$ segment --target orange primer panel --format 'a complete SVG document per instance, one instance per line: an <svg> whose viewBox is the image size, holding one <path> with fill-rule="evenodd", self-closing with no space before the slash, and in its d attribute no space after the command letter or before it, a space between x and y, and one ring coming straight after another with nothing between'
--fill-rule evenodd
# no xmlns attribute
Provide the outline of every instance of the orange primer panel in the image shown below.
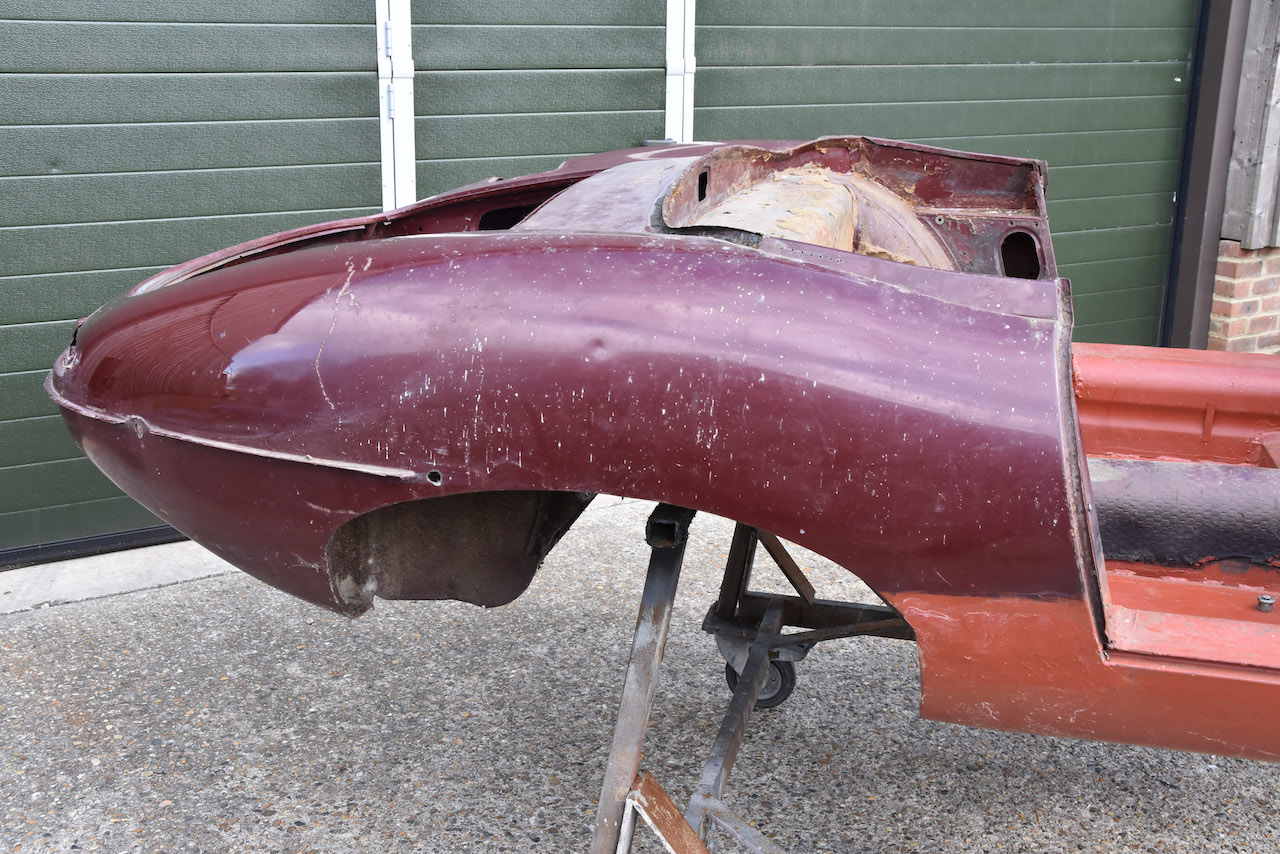
<svg viewBox="0 0 1280 854"><path fill-rule="evenodd" d="M1132 564L1145 570L1120 569L1109 563L1107 574L1106 628L1111 645L1119 650L1280 669L1280 611L1264 612L1257 609L1257 596L1268 593L1280 599L1280 572L1271 571L1269 579L1260 568L1236 578L1208 569L1159 572L1160 567Z"/></svg>
<svg viewBox="0 0 1280 854"><path fill-rule="evenodd" d="M929 718L988 728L1156 746L1261 759L1280 760L1280 728L1275 725L1275 710L1280 707L1280 671L1105 651L1100 646L1087 605L1081 600L971 597L911 592L889 597L917 632L922 678L921 714Z"/></svg>
<svg viewBox="0 0 1280 854"><path fill-rule="evenodd" d="M1082 437L1087 455L1232 463L1276 467L1280 448L1280 355L1244 354L1161 348L1077 343L1073 345L1074 387Z"/></svg>

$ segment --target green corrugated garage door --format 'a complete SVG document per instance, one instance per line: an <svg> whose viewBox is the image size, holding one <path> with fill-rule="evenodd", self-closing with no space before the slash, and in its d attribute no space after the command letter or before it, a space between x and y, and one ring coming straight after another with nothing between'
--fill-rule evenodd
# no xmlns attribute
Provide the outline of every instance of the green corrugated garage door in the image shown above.
<svg viewBox="0 0 1280 854"><path fill-rule="evenodd" d="M931 0L803 0L783 6L762 0L698 0L695 131L698 139L801 138L847 133L913 140L963 149L1040 158L1050 162L1050 218L1060 270L1074 282L1077 340L1155 344L1163 294L1182 149L1198 3L1194 0L1082 0L1074 3L938 2Z"/></svg>
<svg viewBox="0 0 1280 854"><path fill-rule="evenodd" d="M73 320L157 269L216 248L290 226L373 210L380 196L379 145L372 3L141 2L12 2L0 32L0 256L0 559L6 550L156 524L77 455L41 389L42 376L70 336ZM862 133L1043 158L1051 162L1051 212L1062 271L1076 280L1079 338L1153 342L1159 309L1181 147L1196 3L1191 0L1113 4L934 3L929 0L817 0L787 4L701 0L699 8L696 134L702 139ZM568 156L633 145L663 135L664 3L626 0L474 3L446 0L413 4L419 196L492 175L508 176L551 167Z"/></svg>
<svg viewBox="0 0 1280 854"><path fill-rule="evenodd" d="M662 1L606 0L588 3L559 0L478 3L453 1L413 3L418 195L424 196L491 176L508 177L552 168L569 156L634 146L664 134L665 5Z"/></svg>
<svg viewBox="0 0 1280 854"><path fill-rule="evenodd" d="M0 26L0 147L7 155L0 167L0 310L0 552L157 524L157 520L122 495L76 452L41 388L43 376L69 338L74 320L158 269L217 248L287 227L375 210L380 189L373 3L310 2L272 5L243 1L182 3L21 2ZM541 3L414 3L419 196L493 175L509 176L551 167L570 155L631 146L661 135L663 124L664 5L616 0L588 5L561 0Z"/></svg>
<svg viewBox="0 0 1280 854"><path fill-rule="evenodd" d="M376 210L380 186L373 3L303 2L272 4L235 0L187 2L56 2L10 2L0 25L0 306L0 551L159 524L156 519L125 497L76 451L42 389L43 376L70 337L74 320L156 270L224 246L293 226Z"/></svg>

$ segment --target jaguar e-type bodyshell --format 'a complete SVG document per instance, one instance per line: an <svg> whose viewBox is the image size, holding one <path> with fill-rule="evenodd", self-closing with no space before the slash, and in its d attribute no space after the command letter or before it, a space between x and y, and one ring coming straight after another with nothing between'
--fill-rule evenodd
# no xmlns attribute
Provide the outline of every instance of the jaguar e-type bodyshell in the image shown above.
<svg viewBox="0 0 1280 854"><path fill-rule="evenodd" d="M548 173L470 186L391 213L290 231L195 260L151 279L85 320L51 376L50 389L84 451L121 487L177 528L260 579L324 607L358 615L376 598L456 599L494 607L514 599L593 495L600 492L651 499L725 516L806 546L853 571L907 619L920 647L923 715L1000 728L1280 759L1280 652L1263 667L1123 652L1109 645L1103 558L1074 400L1069 288L1056 274L1045 213L1043 164L859 138L833 138L806 143L669 146L581 158ZM1254 623L1275 642L1280 624Z"/></svg>

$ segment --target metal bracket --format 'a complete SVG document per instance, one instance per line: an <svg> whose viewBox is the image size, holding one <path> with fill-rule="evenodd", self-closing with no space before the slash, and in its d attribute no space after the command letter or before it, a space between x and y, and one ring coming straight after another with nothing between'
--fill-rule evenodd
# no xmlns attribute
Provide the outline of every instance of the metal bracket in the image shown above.
<svg viewBox="0 0 1280 854"><path fill-rule="evenodd" d="M685 819L667 792L649 772L641 770L636 778L632 790L627 796L621 836L616 850L618 854L627 854L631 849L638 816L652 830L668 851L677 854L710 854L709 850Z"/></svg>
<svg viewBox="0 0 1280 854"><path fill-rule="evenodd" d="M751 645L757 637L757 626L769 604L775 601L782 603L784 627L804 628L808 631L776 635L772 649L774 659L794 662L802 660L819 641L864 635L905 639L915 638L909 627L896 610L888 606L853 603L817 599L813 587L777 537L764 531L738 523L730 548L719 598L709 611L703 623L702 630L715 636L719 650L727 663L741 674ZM757 543L763 546L800 596L777 596L750 591L750 582Z"/></svg>
<svg viewBox="0 0 1280 854"><path fill-rule="evenodd" d="M653 549L671 549L683 546L687 538L688 527L696 511L665 503L657 506L648 519L646 525L646 542Z"/></svg>
<svg viewBox="0 0 1280 854"><path fill-rule="evenodd" d="M778 538L769 532L757 529L756 536L796 592L810 605L816 603L816 594L812 585Z"/></svg>

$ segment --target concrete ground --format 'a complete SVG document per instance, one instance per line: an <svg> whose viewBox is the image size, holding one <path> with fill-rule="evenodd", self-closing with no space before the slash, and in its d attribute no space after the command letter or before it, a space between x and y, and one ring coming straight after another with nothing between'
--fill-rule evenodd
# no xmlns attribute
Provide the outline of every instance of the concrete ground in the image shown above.
<svg viewBox="0 0 1280 854"><path fill-rule="evenodd" d="M525 597L490 612L458 603L379 603L372 613L353 622L299 602L229 568L190 543L0 573L0 819L0 851L388 852L585 851L647 557L641 533L648 504L601 498L551 556ZM1165 751L995 733L919 720L918 673L912 644L864 638L823 644L801 666L798 692L783 707L756 715L727 793L729 802L792 852L1015 851L1264 852L1280 848L1280 766ZM696 519L644 762L681 801L691 790L728 698L716 645L697 628L714 592L732 526L721 519ZM846 598L867 594L840 569L804 554L821 594ZM660 850L650 839L636 850Z"/></svg>

